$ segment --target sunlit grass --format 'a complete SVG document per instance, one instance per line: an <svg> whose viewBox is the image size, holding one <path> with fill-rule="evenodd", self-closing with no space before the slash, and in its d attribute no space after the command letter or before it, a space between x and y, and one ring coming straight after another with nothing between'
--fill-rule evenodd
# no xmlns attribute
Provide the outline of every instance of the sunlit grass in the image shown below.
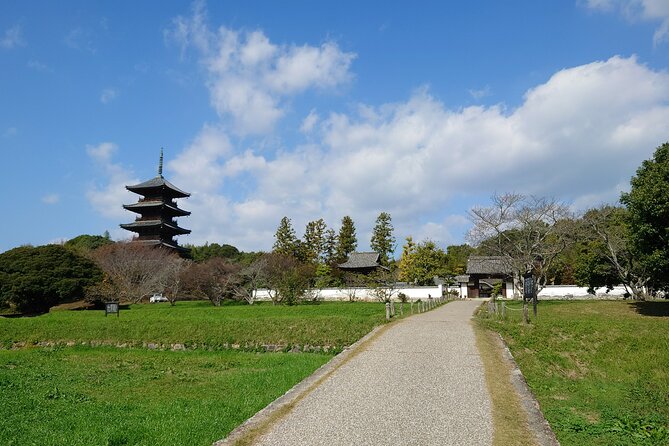
<svg viewBox="0 0 669 446"><path fill-rule="evenodd" d="M296 345L327 346L336 351L351 344L371 330L375 326L385 323L385 307L379 303L366 303L330 302L313 305L275 306L269 304L213 306L207 302L178 302L176 306L165 304L145 304L133 305L121 310L119 318L114 315L105 317L102 310L72 311L60 311L29 318L0 318L0 346L7 348L17 343L35 344L39 342L76 343L96 341L117 344L141 345L145 343L175 344L208 349L225 349L233 345L252 348L263 345L275 345L288 346Z"/></svg>
<svg viewBox="0 0 669 446"><path fill-rule="evenodd" d="M586 302L540 302L538 320L528 325L522 324L520 311L508 311L506 322L482 314L482 322L488 327L501 333L515 357L530 387L537 397L544 413L562 445L656 445L669 444L669 302L630 303L620 301ZM518 303L509 305L514 309L520 308Z"/></svg>
<svg viewBox="0 0 669 446"><path fill-rule="evenodd" d="M193 351L179 352L131 349L74 347L76 348L4 350L0 355L0 445L208 445L223 437L235 427L307 376L331 357L323 354L257 353L228 351L216 352Z"/></svg>

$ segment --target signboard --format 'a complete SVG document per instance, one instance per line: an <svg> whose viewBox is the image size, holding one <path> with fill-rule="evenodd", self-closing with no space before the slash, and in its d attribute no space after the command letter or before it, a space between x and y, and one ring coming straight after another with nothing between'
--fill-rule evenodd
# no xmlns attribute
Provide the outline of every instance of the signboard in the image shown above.
<svg viewBox="0 0 669 446"><path fill-rule="evenodd" d="M116 313L118 318L119 314L119 302L108 302L106 303L105 304L105 317L109 314L111 314Z"/></svg>
<svg viewBox="0 0 669 446"><path fill-rule="evenodd" d="M534 298L534 286L535 280L531 273L524 274L523 291L523 296L525 300L532 299Z"/></svg>

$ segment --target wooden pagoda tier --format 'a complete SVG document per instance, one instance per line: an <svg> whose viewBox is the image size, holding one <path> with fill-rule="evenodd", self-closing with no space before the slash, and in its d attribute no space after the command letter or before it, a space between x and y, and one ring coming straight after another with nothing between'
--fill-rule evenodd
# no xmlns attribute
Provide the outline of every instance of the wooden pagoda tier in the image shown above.
<svg viewBox="0 0 669 446"><path fill-rule="evenodd" d="M190 215L190 212L180 209L174 199L190 197L190 194L181 190L162 177L162 150L161 155L158 174L155 178L136 185L125 186L127 190L142 196L137 203L122 206L127 210L139 214L134 222L120 225L122 228L137 234L132 241L148 245L158 245L175 250L185 254L189 249L179 246L174 237L179 235L190 234L190 230L182 228L176 223L175 218Z"/></svg>

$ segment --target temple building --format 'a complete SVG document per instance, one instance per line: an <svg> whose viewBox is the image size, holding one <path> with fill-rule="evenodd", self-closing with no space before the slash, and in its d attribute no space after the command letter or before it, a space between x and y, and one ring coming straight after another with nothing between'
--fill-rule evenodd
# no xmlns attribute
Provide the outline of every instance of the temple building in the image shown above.
<svg viewBox="0 0 669 446"><path fill-rule="evenodd" d="M189 249L179 246L174 237L176 236L190 233L190 230L182 228L176 223L175 218L190 215L190 212L180 209L174 199L190 197L190 194L179 189L164 178L162 174L163 160L163 154L161 150L158 174L155 178L136 185L126 186L127 190L142 196L136 204L122 205L125 209L139 214L134 222L120 225L122 228L136 233L132 241L148 245L161 246L175 250L182 254L186 254Z"/></svg>

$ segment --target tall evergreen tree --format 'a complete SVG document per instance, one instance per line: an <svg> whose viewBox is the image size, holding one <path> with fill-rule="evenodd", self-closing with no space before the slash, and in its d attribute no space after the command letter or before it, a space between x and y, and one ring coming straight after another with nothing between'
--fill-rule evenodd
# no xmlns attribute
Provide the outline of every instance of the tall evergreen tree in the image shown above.
<svg viewBox="0 0 669 446"><path fill-rule="evenodd" d="M373 250L379 253L380 257L380 263L383 265L388 266L395 247L396 240L393 234L394 229L391 220L390 214L382 211L377 218L375 227L374 227L370 245Z"/></svg>
<svg viewBox="0 0 669 446"><path fill-rule="evenodd" d="M336 262L342 262L346 261L349 255L354 252L357 246L357 240L354 222L350 216L345 216L342 220L338 236L336 252Z"/></svg>
<svg viewBox="0 0 669 446"><path fill-rule="evenodd" d="M323 259L322 259L325 264L330 264L334 262L336 258L336 254L338 238L336 233L333 228L328 228L325 233L325 237L323 249Z"/></svg>
<svg viewBox="0 0 669 446"><path fill-rule="evenodd" d="M414 263L415 257L416 245L413 240L412 236L407 236L405 246L404 244L403 249L399 263L399 280L407 282L411 282L414 277Z"/></svg>
<svg viewBox="0 0 669 446"><path fill-rule="evenodd" d="M325 243L325 238L327 227L323 219L321 219L309 222L306 227L303 240L303 245L305 260L312 263L317 263L322 259Z"/></svg>
<svg viewBox="0 0 669 446"><path fill-rule="evenodd" d="M296 236L291 220L288 217L284 216L281 220L274 237L275 237L275 242L273 246L273 252L292 256L296 256L299 250L299 241Z"/></svg>

